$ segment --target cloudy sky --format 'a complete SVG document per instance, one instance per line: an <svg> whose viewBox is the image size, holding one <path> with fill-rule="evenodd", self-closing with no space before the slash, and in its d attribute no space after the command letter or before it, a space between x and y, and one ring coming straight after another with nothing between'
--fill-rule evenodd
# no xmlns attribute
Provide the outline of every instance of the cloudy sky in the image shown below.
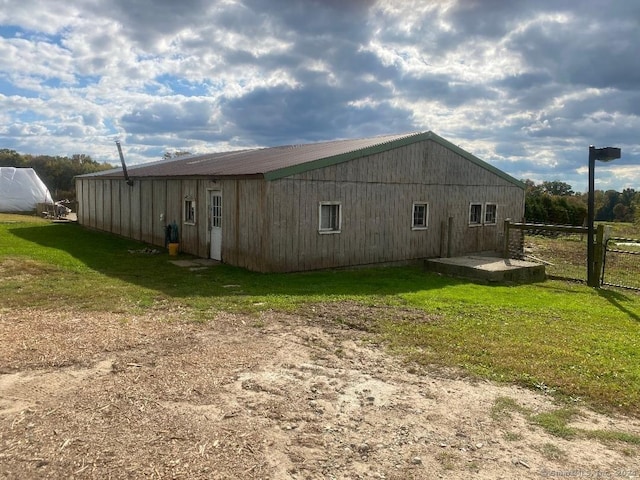
<svg viewBox="0 0 640 480"><path fill-rule="evenodd" d="M431 130L519 179L565 181L579 191L586 191L588 145L622 147L623 159L596 168L596 189L640 188L640 2L631 0L159 0L0 0L0 146L23 153L56 155L89 154L96 160L119 163L114 140L120 139L130 164L160 159L165 151L185 150L196 153Z"/></svg>

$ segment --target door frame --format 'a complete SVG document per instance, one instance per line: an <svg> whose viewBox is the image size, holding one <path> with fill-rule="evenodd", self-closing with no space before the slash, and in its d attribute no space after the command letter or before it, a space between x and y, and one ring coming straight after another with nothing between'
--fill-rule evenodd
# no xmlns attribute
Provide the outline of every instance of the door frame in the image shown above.
<svg viewBox="0 0 640 480"><path fill-rule="evenodd" d="M222 221L222 216L223 200L222 189L218 187L219 188L213 188L207 189L207 213L208 253L209 258L220 260L222 259L222 232L223 228ZM220 227L214 227L213 225L213 214L212 210L213 204L212 199L214 195L220 196ZM219 242L220 244L218 249L219 253L218 258L213 255L214 251L213 246L213 234L214 228L220 228L220 238Z"/></svg>

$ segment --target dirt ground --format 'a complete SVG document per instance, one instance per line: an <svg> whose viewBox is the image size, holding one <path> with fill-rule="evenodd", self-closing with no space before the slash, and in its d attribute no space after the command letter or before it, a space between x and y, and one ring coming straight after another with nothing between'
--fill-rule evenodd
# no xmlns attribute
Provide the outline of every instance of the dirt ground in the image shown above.
<svg viewBox="0 0 640 480"><path fill-rule="evenodd" d="M355 318L366 319L367 311L354 311L355 307L335 304L310 307L298 316L269 312L258 316L217 314L208 322L185 321L181 311L166 309L142 316L88 313L79 311L0 310L0 477L11 479L45 478L288 479L425 479L640 478L640 446L579 438L568 440L550 435L531 423L519 408L534 412L552 411L560 406L542 392L470 380L453 371L412 366L391 355L369 333L331 321L348 307ZM580 406L582 412L574 425L584 429L615 430L640 435L638 418L607 417ZM520 406L509 413L495 409L500 404Z"/></svg>

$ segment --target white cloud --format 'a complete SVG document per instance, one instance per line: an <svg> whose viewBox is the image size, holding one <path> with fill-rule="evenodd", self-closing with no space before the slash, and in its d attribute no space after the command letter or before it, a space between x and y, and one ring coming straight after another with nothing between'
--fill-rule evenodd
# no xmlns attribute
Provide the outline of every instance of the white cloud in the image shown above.
<svg viewBox="0 0 640 480"><path fill-rule="evenodd" d="M640 33L634 21L640 14L640 5L622 0L587 0L576 5L552 0L524 0L520 2L469 2L465 0L322 2L307 0L188 0L178 3L168 0L70 0L55 4L32 0L3 0L0 17L0 148L12 148L24 153L68 154L87 153L98 159L114 161L114 137L122 138L132 163L159 158L163 150L186 149L196 152L431 129L518 178L553 179L583 183L584 152L589 143L621 145L627 154L611 171L601 171L612 185L635 185L640 191L640 172L631 164L638 163L637 132L640 128L640 64L635 60ZM597 14L606 7L607 19Z"/></svg>

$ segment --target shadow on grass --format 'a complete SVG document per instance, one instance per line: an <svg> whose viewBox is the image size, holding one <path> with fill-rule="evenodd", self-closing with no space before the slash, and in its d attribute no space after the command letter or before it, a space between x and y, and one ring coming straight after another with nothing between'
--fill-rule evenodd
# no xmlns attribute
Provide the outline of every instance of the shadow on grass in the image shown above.
<svg viewBox="0 0 640 480"><path fill-rule="evenodd" d="M161 292L170 297L209 297L234 295L257 296L285 295L290 296L325 296L331 298L343 296L381 296L442 288L469 282L423 272L419 267L391 267L365 268L278 274L262 274L226 265L221 265L199 270L192 270L172 264L170 260L193 258L185 255L170 258L165 250L158 247L159 254L142 254L147 244L107 233L90 230L76 224L9 227L8 231L17 238L44 247L41 251L32 248L29 255L36 259L52 258L58 252L64 252L76 260L71 268L88 268L98 273L131 284Z"/></svg>
<svg viewBox="0 0 640 480"><path fill-rule="evenodd" d="M640 322L640 316L624 306L622 302L628 302L629 298L624 294L620 292L608 289L597 289L599 296L605 299L612 305L618 309L622 312L626 314L635 321Z"/></svg>

